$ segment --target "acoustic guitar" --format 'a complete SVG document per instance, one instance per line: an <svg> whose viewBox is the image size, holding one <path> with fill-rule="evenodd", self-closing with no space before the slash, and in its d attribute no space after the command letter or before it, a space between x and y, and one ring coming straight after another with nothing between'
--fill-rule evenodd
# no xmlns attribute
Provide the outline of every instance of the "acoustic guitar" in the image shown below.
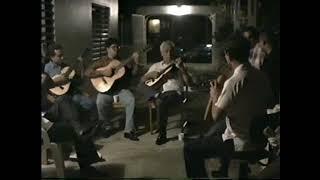
<svg viewBox="0 0 320 180"><path fill-rule="evenodd" d="M70 88L71 81L74 77L76 73L73 67L78 63L82 63L82 58L78 58L78 59L73 65L64 67L61 71L61 73L56 75L52 77L53 81L55 81L55 79L59 78L65 74L69 75L68 76L69 81L64 84L58 86L52 87L54 88L49 89L50 93L51 93L57 96L60 96L68 92ZM89 48L86 48L82 54L79 56L82 57L86 55L90 50Z"/></svg>
<svg viewBox="0 0 320 180"><path fill-rule="evenodd" d="M154 89L158 89L158 88L162 87L163 84L167 82L168 78L170 78L173 71L177 70L176 64L179 59L183 60L184 58L185 57L180 57L178 58L177 58L166 67L166 68L159 72L159 76L158 77L154 79L150 79L145 81L145 85L146 85ZM183 63L182 61L181 63Z"/></svg>
<svg viewBox="0 0 320 180"><path fill-rule="evenodd" d="M178 69L175 65L177 62L179 58L177 58L164 69L163 70L159 72L159 76L157 78L153 79L146 80L145 82L140 82L137 89L143 96L146 101L153 97L160 92L162 85L166 83L168 79L170 79L175 71L178 71ZM180 58L183 60L185 58L184 56Z"/></svg>
<svg viewBox="0 0 320 180"><path fill-rule="evenodd" d="M131 62L133 59L131 58L129 58L121 62L118 60L114 59L106 66L95 69L98 71L103 71L111 69L119 69L110 77L104 76L90 79L92 84L97 91L103 93L109 91L113 85L115 81L123 77L126 72L124 66ZM146 46L146 47L142 49L138 52L139 54L145 52L149 51L153 48L150 46Z"/></svg>

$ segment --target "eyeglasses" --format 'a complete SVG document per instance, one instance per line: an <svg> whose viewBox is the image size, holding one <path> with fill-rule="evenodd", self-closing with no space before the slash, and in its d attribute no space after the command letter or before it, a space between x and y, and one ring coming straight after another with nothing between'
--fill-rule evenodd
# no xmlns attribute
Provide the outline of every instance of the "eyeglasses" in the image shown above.
<svg viewBox="0 0 320 180"><path fill-rule="evenodd" d="M116 45L112 45L108 48L116 49L120 49L120 46Z"/></svg>

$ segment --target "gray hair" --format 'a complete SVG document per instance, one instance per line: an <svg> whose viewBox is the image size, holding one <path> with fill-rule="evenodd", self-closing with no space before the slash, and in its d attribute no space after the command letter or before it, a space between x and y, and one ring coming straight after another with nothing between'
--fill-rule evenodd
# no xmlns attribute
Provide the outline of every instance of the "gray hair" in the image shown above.
<svg viewBox="0 0 320 180"><path fill-rule="evenodd" d="M160 46L160 51L164 50L162 49L167 49L168 48L172 49L176 46L175 45L172 41L168 40L164 41L163 41Z"/></svg>

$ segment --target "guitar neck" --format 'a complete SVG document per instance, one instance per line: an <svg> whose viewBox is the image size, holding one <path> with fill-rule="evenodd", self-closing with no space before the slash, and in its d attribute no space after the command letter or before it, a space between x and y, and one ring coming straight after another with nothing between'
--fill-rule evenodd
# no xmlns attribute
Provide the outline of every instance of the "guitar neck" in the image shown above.
<svg viewBox="0 0 320 180"><path fill-rule="evenodd" d="M79 70L81 71L85 70L84 69L83 59L90 50L89 48L85 48L85 49L81 54L76 60L77 61L74 61L71 65L67 65L70 67L67 72L67 73L71 73L73 71L71 70L75 70L77 65L78 65L79 62L80 66L81 69Z"/></svg>
<svg viewBox="0 0 320 180"><path fill-rule="evenodd" d="M119 68L121 68L125 66L130 63L130 62L134 59L130 57L126 59L122 62L121 63L118 67Z"/></svg>
<svg viewBox="0 0 320 180"><path fill-rule="evenodd" d="M131 62L133 60L134 60L131 56L130 57L124 60L118 67L119 68L121 68L125 66ZM143 49L139 51L138 50L138 54L140 54L148 50L146 47L145 49Z"/></svg>
<svg viewBox="0 0 320 180"><path fill-rule="evenodd" d="M160 74L165 73L163 72L167 72L165 71L175 65L175 62L180 58L177 58L172 62L164 69L160 72Z"/></svg>

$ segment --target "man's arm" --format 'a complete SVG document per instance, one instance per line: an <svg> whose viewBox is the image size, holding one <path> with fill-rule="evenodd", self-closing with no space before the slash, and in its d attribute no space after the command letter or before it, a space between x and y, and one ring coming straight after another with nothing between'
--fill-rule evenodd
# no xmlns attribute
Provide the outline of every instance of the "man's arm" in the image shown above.
<svg viewBox="0 0 320 180"><path fill-rule="evenodd" d="M214 80L213 82L210 82L211 87L210 90L210 97L212 100L212 107L211 112L213 121L215 121L215 122L221 119L225 114L225 109L227 106L229 101L227 101L228 95L227 97L226 89L222 89L222 85L220 84L219 84L218 80ZM220 101L217 103L218 99ZM222 92L224 93L221 93Z"/></svg>
<svg viewBox="0 0 320 180"><path fill-rule="evenodd" d="M188 72L187 71L186 67L182 64L179 69L180 69L180 73L182 76L182 78L184 82L187 86L190 86L192 83L192 79Z"/></svg>
<svg viewBox="0 0 320 180"><path fill-rule="evenodd" d="M133 76L137 75L139 67L138 65L139 63L139 54L136 52L134 52L130 58L131 63L128 63L127 66L128 69L131 69L131 72Z"/></svg>
<svg viewBox="0 0 320 180"><path fill-rule="evenodd" d="M150 79L154 79L158 77L160 74L157 70L156 72L155 64L153 64L149 69L147 73L143 76L142 75L141 81L144 82Z"/></svg>
<svg viewBox="0 0 320 180"><path fill-rule="evenodd" d="M48 74L44 73L42 73L41 76L41 83L42 87L48 89L54 87L55 85L54 81L52 80Z"/></svg>
<svg viewBox="0 0 320 180"><path fill-rule="evenodd" d="M57 86L65 84L69 82L68 74L69 76L69 74L58 72L62 74L56 74L57 72L53 70L51 66L49 65L51 64L46 64L44 69L44 73L49 77L50 77L50 80L53 81L54 86ZM54 79L52 78L55 76L56 76ZM55 75L59 75L60 76L58 76Z"/></svg>
<svg viewBox="0 0 320 180"><path fill-rule="evenodd" d="M113 70L109 69L103 71L99 71L95 70L101 67L103 67L107 65L104 61L105 60L101 59L93 63L87 68L85 72L85 76L89 78L95 78L103 76L107 76L108 77L112 75L112 71Z"/></svg>

